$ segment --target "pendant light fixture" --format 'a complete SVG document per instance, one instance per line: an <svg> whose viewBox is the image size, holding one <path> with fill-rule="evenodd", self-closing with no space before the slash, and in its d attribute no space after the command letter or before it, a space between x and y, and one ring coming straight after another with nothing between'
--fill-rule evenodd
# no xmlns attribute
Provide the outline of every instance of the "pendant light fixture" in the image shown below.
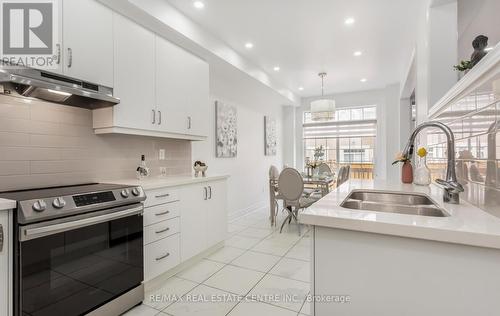
<svg viewBox="0 0 500 316"><path fill-rule="evenodd" d="M311 114L311 119L314 121L328 121L334 119L335 111L335 101L331 99L324 99L324 79L327 75L327 73L323 72L318 74L321 79L322 94L322 98L311 102L310 106Z"/></svg>

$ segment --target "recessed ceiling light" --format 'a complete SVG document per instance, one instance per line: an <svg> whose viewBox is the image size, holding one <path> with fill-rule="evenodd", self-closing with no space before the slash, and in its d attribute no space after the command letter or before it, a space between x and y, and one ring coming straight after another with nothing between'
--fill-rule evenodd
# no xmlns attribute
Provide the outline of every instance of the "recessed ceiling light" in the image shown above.
<svg viewBox="0 0 500 316"><path fill-rule="evenodd" d="M484 49L486 50L484 51L489 51L493 50L493 47L489 47Z"/></svg>
<svg viewBox="0 0 500 316"><path fill-rule="evenodd" d="M298 88L299 91L303 91L305 89L302 87L298 87Z"/></svg>
<svg viewBox="0 0 500 316"><path fill-rule="evenodd" d="M363 78L359 81L364 82L368 81L367 80L366 78Z"/></svg>
<svg viewBox="0 0 500 316"><path fill-rule="evenodd" d="M201 1L195 1L193 4L193 6L197 9L203 9L205 6L203 2Z"/></svg>
<svg viewBox="0 0 500 316"><path fill-rule="evenodd" d="M358 57L362 55L362 52L360 51L356 51L352 54L357 57Z"/></svg>
<svg viewBox="0 0 500 316"><path fill-rule="evenodd" d="M347 25L351 25L355 23L355 19L351 17L349 17L345 19L344 23Z"/></svg>
<svg viewBox="0 0 500 316"><path fill-rule="evenodd" d="M277 72L280 71L280 67L278 66L276 66L272 69Z"/></svg>
<svg viewBox="0 0 500 316"><path fill-rule="evenodd" d="M252 47L254 46L253 43L249 42L248 42L244 44L246 45L244 46L248 49L254 48Z"/></svg>

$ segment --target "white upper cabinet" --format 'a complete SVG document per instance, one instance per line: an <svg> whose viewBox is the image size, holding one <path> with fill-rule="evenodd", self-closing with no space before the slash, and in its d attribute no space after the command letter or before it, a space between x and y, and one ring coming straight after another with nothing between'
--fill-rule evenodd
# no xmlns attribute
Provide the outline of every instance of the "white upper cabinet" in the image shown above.
<svg viewBox="0 0 500 316"><path fill-rule="evenodd" d="M156 35L156 102L160 124L160 130L171 133L186 134L188 126L187 104L188 88L188 80L187 73L183 70L189 66L193 59L189 54L182 49L168 41Z"/></svg>
<svg viewBox="0 0 500 316"><path fill-rule="evenodd" d="M95 0L63 0L62 5L63 17L62 21L63 29L62 53L63 57L63 74L87 81L113 87L113 11Z"/></svg>
<svg viewBox="0 0 500 316"><path fill-rule="evenodd" d="M153 33L127 18L116 13L112 13L111 42L110 51L114 52L111 60L111 78L114 78L114 95L122 101L113 107L95 110L93 117L95 134L117 133L194 140L204 140L208 135L209 123L209 67L206 62L163 38ZM87 48L89 59L99 59L97 52ZM73 66L76 61L76 52L73 48ZM100 65L102 73L107 73L104 65ZM96 44L104 41L103 37L96 40ZM108 10L102 6L93 10ZM93 70L89 66L90 73L100 73ZM65 17L70 14L65 9ZM86 78L80 73L77 77ZM97 15L105 15L103 11ZM75 8L81 5L74 5Z"/></svg>
<svg viewBox="0 0 500 316"><path fill-rule="evenodd" d="M125 17L114 13L113 20L114 44L114 95L121 99L120 103L113 107L114 115L114 125L123 126L140 129L150 129L155 128L155 101L155 65L154 61L155 57L155 35L148 30L142 27Z"/></svg>
<svg viewBox="0 0 500 316"><path fill-rule="evenodd" d="M189 82L189 90L187 94L186 106L188 118L188 129L187 133L202 136L208 136L209 124L209 65L204 61L197 58L193 58L192 62L188 64L185 69L187 79Z"/></svg>

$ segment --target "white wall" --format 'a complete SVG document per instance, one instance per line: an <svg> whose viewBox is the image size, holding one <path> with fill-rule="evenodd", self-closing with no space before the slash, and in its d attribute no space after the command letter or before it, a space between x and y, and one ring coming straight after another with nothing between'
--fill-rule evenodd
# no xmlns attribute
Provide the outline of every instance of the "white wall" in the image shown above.
<svg viewBox="0 0 500 316"><path fill-rule="evenodd" d="M268 171L270 164L282 167L283 133L283 121L282 106L284 98L258 82L237 70L232 71L227 69L223 71L218 67L211 65L210 76L210 91L211 95L209 120L211 132L207 141L192 143L192 161L201 160L208 163L208 174L229 174L228 187L228 210L230 218L267 204L268 194ZM220 100L238 106L238 153L236 158L215 158L215 100ZM277 119L278 135L278 151L276 156L264 156L264 115L272 115Z"/></svg>
<svg viewBox="0 0 500 316"><path fill-rule="evenodd" d="M400 113L399 92L400 91L399 84L394 84L383 89L351 92L326 96L335 100L337 108L370 105L377 105L377 138L375 150L375 177L379 179L394 179L400 176L397 168L391 166L392 160L396 153L402 149L399 146L399 117ZM310 102L320 97L309 97L302 100L301 107L296 109L296 167L300 170L304 168L303 128L302 130L303 111L310 111Z"/></svg>
<svg viewBox="0 0 500 316"><path fill-rule="evenodd" d="M458 0L458 59L461 60L465 59L468 60L473 52L472 43L473 39L478 35L482 34L489 37L489 46L494 47L500 40L500 24L499 20L500 4L500 0Z"/></svg>
<svg viewBox="0 0 500 316"><path fill-rule="evenodd" d="M429 81L429 100L430 104L435 104L457 81L458 75L452 66L456 64L457 56L457 4L454 0L453 2L440 5L436 5L430 8L429 13Z"/></svg>

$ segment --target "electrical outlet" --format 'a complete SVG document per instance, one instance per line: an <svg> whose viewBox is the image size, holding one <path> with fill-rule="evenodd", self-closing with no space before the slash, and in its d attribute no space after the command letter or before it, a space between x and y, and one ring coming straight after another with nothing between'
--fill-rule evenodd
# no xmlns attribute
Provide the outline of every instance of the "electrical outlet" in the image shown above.
<svg viewBox="0 0 500 316"><path fill-rule="evenodd" d="M160 167L160 172L161 176L166 176L167 174L167 168L165 167Z"/></svg>
<svg viewBox="0 0 500 316"><path fill-rule="evenodd" d="M159 152L159 160L165 160L165 149L160 149Z"/></svg>

